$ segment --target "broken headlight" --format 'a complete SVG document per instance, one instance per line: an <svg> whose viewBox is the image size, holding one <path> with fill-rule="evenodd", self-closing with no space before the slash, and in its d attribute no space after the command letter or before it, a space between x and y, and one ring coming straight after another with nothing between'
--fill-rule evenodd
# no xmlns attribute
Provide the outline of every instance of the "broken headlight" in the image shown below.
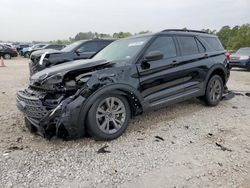
<svg viewBox="0 0 250 188"><path fill-rule="evenodd" d="M62 82L63 78L63 76L59 73L54 75L49 76L42 81L42 84L46 83L47 84L56 84Z"/></svg>

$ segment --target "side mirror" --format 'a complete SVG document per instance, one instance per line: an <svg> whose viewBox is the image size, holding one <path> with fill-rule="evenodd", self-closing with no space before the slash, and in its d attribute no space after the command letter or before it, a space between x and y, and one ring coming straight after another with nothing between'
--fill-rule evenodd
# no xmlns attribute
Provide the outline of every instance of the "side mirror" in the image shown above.
<svg viewBox="0 0 250 188"><path fill-rule="evenodd" d="M77 49L75 52L76 54L80 54L81 53L81 49Z"/></svg>
<svg viewBox="0 0 250 188"><path fill-rule="evenodd" d="M163 59L164 56L162 52L158 51L153 51L149 52L147 55L146 53L145 59L147 62L160 60Z"/></svg>

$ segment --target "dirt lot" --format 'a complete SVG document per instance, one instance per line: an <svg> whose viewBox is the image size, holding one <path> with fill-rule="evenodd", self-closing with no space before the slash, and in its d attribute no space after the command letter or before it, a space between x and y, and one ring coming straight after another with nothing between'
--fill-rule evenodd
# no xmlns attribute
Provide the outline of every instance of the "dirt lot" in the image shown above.
<svg viewBox="0 0 250 188"><path fill-rule="evenodd" d="M206 107L197 100L191 100L140 116L132 120L128 129L124 135L118 139L110 142L97 142L89 138L66 142L58 139L50 141L44 139L39 136L30 134L25 128L22 115L15 107L15 95L16 91L27 86L28 80L28 61L22 58L6 61L7 68L0 68L0 187L105 187L224 187L250 187L250 98L244 94L250 91L250 72L242 71L232 71L228 87L238 93L233 99L222 101L219 106L212 108ZM107 146L108 153L100 153L96 152L103 146Z"/></svg>

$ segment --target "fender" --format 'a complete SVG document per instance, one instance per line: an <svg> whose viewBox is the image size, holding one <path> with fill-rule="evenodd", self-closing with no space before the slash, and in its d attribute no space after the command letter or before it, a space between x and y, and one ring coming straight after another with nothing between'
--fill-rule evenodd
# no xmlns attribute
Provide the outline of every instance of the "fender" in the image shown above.
<svg viewBox="0 0 250 188"><path fill-rule="evenodd" d="M141 105L143 110L144 110L145 104L143 103L145 103L142 97L139 92L132 87L126 84L120 83L116 83L118 84L112 84L106 85L97 89L96 91L92 93L82 105L80 111L78 121L79 124L85 124L85 120L88 112L91 106L93 105L94 101L104 94L109 93L114 94L118 94L127 95L127 93L132 93L130 94L134 95Z"/></svg>
<svg viewBox="0 0 250 188"><path fill-rule="evenodd" d="M225 82L226 83L228 79L227 74L228 76L228 71L226 67L222 64L215 64L217 65L213 65L209 70L206 77L205 82L204 80L205 86L206 86L209 80L209 79L214 71L219 69L219 70L223 71L224 75L223 75Z"/></svg>

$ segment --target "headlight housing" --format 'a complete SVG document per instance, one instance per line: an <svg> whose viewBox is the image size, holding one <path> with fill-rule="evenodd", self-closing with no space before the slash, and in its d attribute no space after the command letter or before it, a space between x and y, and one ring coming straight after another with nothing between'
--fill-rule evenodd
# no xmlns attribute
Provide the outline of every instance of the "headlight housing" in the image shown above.
<svg viewBox="0 0 250 188"><path fill-rule="evenodd" d="M40 83L43 84L45 84L43 83L48 84L56 84L62 82L63 78L63 77L61 73L57 73L59 74L52 75L47 77L48 78L42 79L44 80Z"/></svg>
<svg viewBox="0 0 250 188"><path fill-rule="evenodd" d="M240 60L248 60L249 58L249 56L240 56Z"/></svg>

